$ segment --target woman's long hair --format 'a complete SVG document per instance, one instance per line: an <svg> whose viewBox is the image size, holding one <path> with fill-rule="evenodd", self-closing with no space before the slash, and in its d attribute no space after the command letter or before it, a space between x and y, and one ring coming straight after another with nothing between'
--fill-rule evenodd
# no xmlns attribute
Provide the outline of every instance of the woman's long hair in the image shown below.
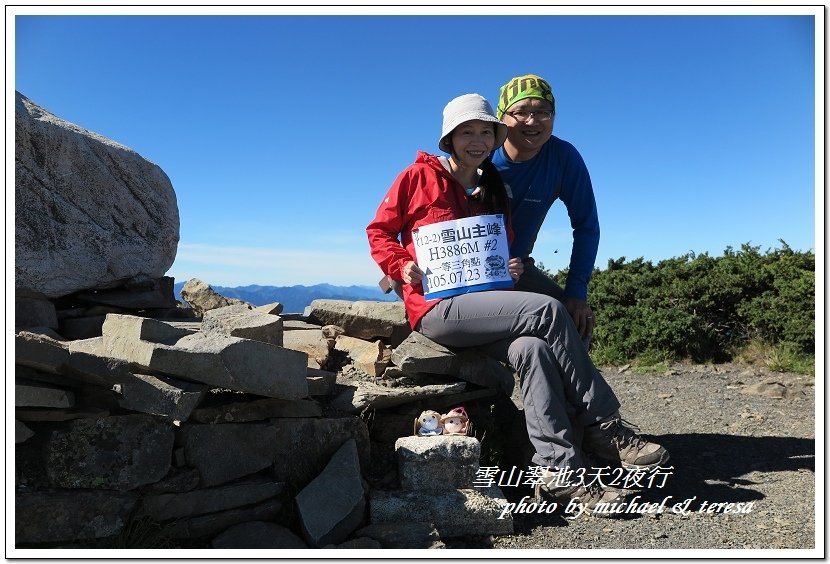
<svg viewBox="0 0 830 564"><path fill-rule="evenodd" d="M481 199L484 204L491 213L499 213L505 215L505 224L509 223L510 213L510 203L504 183L499 172L488 157L480 166L482 173L479 184L482 189Z"/></svg>

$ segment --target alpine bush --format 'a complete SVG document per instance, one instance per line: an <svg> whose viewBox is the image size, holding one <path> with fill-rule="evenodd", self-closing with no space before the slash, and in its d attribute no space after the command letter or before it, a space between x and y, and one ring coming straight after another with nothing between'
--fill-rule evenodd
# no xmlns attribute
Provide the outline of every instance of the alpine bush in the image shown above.
<svg viewBox="0 0 830 564"><path fill-rule="evenodd" d="M815 347L815 253L792 250L783 240L780 247L761 253L759 247L745 244L737 251L728 247L720 257L692 253L654 263L640 258L628 261L624 257L610 260L605 270L595 269L589 287L589 299L597 320L591 355L598 364L619 364L645 358L652 362L690 360L697 362L718 362L730 360L743 347L757 342L798 355L813 355ZM554 275L547 271L560 285L564 285L568 270L563 270Z"/></svg>

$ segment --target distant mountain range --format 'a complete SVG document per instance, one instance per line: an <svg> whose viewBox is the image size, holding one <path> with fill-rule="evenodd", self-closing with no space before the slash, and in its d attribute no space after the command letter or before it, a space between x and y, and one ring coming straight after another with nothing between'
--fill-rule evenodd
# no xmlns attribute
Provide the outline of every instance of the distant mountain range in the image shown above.
<svg viewBox="0 0 830 564"><path fill-rule="evenodd" d="M283 304L283 312L288 313L302 313L306 307L315 299L323 299L393 301L399 300L395 293L385 294L376 286L338 286L327 284L318 284L310 286L297 285L293 286L270 286L252 285L236 287L226 287L210 285L216 292L227 298L236 298L254 305L263 305L276 302ZM174 284L175 298L184 301L180 293L185 281Z"/></svg>

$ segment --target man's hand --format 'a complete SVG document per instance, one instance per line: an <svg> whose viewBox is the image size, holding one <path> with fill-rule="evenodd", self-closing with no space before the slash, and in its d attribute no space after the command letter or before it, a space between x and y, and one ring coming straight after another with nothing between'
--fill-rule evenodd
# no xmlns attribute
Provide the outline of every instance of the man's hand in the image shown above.
<svg viewBox="0 0 830 564"><path fill-rule="evenodd" d="M564 297L562 302L570 314L581 337L585 339L592 335L595 325L594 314L587 302L574 297Z"/></svg>
<svg viewBox="0 0 830 564"><path fill-rule="evenodd" d="M508 265L508 270L512 279L513 279L514 283L518 281L524 271L524 265L522 259L517 257L509 258Z"/></svg>

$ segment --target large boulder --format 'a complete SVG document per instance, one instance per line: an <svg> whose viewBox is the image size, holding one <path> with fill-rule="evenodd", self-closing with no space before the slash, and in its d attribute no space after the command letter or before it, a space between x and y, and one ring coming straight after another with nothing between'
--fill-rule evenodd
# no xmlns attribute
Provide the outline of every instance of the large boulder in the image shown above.
<svg viewBox="0 0 830 564"><path fill-rule="evenodd" d="M15 122L15 283L17 289L37 291L50 298L57 298L82 290L111 288L162 277L174 262L179 238L179 215L175 193L169 179L162 169L126 147L57 117L16 91Z"/></svg>

